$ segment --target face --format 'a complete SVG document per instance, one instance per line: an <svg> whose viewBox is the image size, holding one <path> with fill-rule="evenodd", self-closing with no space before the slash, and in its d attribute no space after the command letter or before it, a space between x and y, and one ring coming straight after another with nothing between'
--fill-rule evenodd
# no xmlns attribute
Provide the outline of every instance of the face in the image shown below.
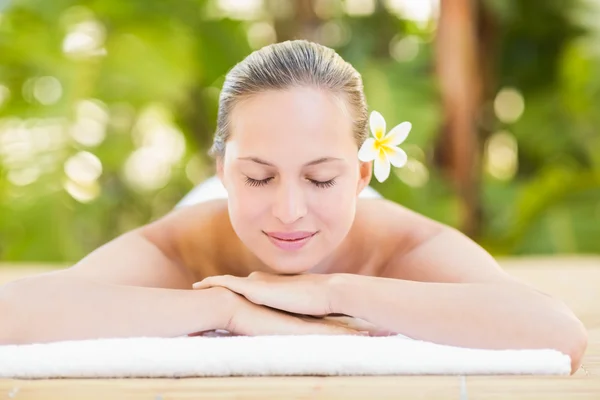
<svg viewBox="0 0 600 400"><path fill-rule="evenodd" d="M264 263L276 273L298 274L316 267L340 245L349 231L354 220L357 196L370 180L371 172L370 163L362 163L358 158L358 148L352 132L352 120L344 101L328 92L310 88L295 88L284 91L271 91L255 95L236 105L231 116L231 132L223 159L218 162L218 174L228 192L229 214L233 228L244 244Z"/></svg>

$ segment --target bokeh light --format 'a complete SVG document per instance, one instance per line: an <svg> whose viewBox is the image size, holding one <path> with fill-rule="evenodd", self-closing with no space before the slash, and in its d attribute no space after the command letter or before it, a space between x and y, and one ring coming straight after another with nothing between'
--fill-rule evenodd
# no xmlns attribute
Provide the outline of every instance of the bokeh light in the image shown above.
<svg viewBox="0 0 600 400"><path fill-rule="evenodd" d="M401 168L395 168L394 170L399 179L409 186L413 187L418 188L425 186L429 180L429 171L425 164L418 160L413 158L409 158L405 166Z"/></svg>
<svg viewBox="0 0 600 400"><path fill-rule="evenodd" d="M103 142L106 136L106 131L109 118L108 109L104 103L99 100L93 99L87 99L77 102L76 107L75 120L70 128L70 134L75 141L84 146L91 147L97 146Z"/></svg>
<svg viewBox="0 0 600 400"><path fill-rule="evenodd" d="M385 3L389 10L395 13L399 16L406 19L418 22L424 23L437 18L439 11L439 0L385 0Z"/></svg>
<svg viewBox="0 0 600 400"><path fill-rule="evenodd" d="M263 0L218 0L217 3L218 7L230 18L242 20L254 20L260 17L260 16L263 11Z"/></svg>
<svg viewBox="0 0 600 400"><path fill-rule="evenodd" d="M275 43L277 38L275 30L272 24L263 21L254 23L250 26L247 32L248 40L249 44L255 49L265 46L272 43Z"/></svg>
<svg viewBox="0 0 600 400"><path fill-rule="evenodd" d="M103 56L107 53L104 47L105 38L106 34L104 26L97 20L90 17L90 19L75 23L68 27L68 31L62 43L62 51L69 57L75 59ZM80 11L79 7L77 10Z"/></svg>
<svg viewBox="0 0 600 400"><path fill-rule="evenodd" d="M505 123L514 123L520 118L524 111L525 107L524 99L522 95L517 89L508 87L500 90L496 96L494 102L494 110L496 115L499 120Z"/></svg>
<svg viewBox="0 0 600 400"><path fill-rule="evenodd" d="M138 148L128 158L124 167L124 175L128 183L134 188L141 191L150 191L160 189L168 183L172 173L172 167L180 162L186 150L185 140L182 133L171 121L171 114L163 105L153 104L142 111L132 131L134 142Z"/></svg>
<svg viewBox="0 0 600 400"><path fill-rule="evenodd" d="M420 39L414 35L410 35L406 36L397 35L390 41L390 54L396 61L401 62L409 62L415 59L419 53Z"/></svg>
<svg viewBox="0 0 600 400"><path fill-rule="evenodd" d="M54 104L60 100L63 91L62 86L60 82L57 78L50 76L43 76L35 79L33 86L33 95L36 100L40 103L44 105L49 105Z"/></svg>
<svg viewBox="0 0 600 400"><path fill-rule="evenodd" d="M314 5L314 10L316 15L320 18L324 20L328 20L332 18L338 17L343 12L342 3L340 0L315 0Z"/></svg>
<svg viewBox="0 0 600 400"><path fill-rule="evenodd" d="M372 14L375 12L376 4L376 0L347 0L343 3L344 5L344 9L347 14L351 16L367 16Z"/></svg>
<svg viewBox="0 0 600 400"><path fill-rule="evenodd" d="M349 42L351 37L351 33L348 27L341 21L333 20L327 22L323 24L317 29L316 33L318 40L318 42L331 47L337 48L345 45Z"/></svg>
<svg viewBox="0 0 600 400"><path fill-rule="evenodd" d="M102 164L99 158L95 155L89 152L81 151L69 158L64 165L64 171L70 180L78 184L85 185L90 184L97 180L102 173Z"/></svg>
<svg viewBox="0 0 600 400"><path fill-rule="evenodd" d="M484 161L485 170L492 176L500 180L506 181L512 179L515 175L518 169L518 147L516 139L509 131L500 131L491 135L485 144Z"/></svg>
<svg viewBox="0 0 600 400"><path fill-rule="evenodd" d="M41 170L36 166L29 167L20 169L12 169L8 171L7 178L8 180L15 185L20 186L25 186L33 183L39 178Z"/></svg>
<svg viewBox="0 0 600 400"><path fill-rule="evenodd" d="M74 182L70 180L66 180L63 185L63 187L68 194L74 199L81 203L88 203L92 201L98 197L101 192L101 188L97 181L94 181L86 184L82 184Z"/></svg>
<svg viewBox="0 0 600 400"><path fill-rule="evenodd" d="M163 161L162 155L154 149L148 148L140 148L132 153L128 158L124 167L124 172L126 180L132 187L141 191L153 191L164 187L168 182L171 176L171 170L169 165Z"/></svg>

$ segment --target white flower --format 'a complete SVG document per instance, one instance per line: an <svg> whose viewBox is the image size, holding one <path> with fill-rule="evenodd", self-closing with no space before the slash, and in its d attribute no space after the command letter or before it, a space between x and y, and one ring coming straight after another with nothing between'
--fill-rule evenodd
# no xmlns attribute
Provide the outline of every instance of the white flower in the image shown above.
<svg viewBox="0 0 600 400"><path fill-rule="evenodd" d="M358 153L358 157L361 161L368 162L374 160L374 174L379 182L385 181L389 176L391 168L390 164L396 167L403 167L407 161L407 154L397 146L405 140L409 133L412 126L410 122L403 122L396 126L386 135L386 122L382 115L377 111L373 111L370 116L369 122L371 132L375 138L368 138L361 147Z"/></svg>

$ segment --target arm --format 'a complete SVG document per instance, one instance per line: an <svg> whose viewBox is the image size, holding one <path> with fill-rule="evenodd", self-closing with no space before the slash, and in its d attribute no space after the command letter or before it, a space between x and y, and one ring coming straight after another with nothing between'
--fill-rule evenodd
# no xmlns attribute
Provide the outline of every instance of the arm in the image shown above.
<svg viewBox="0 0 600 400"><path fill-rule="evenodd" d="M413 338L451 345L495 349L518 348L553 348L571 356L573 373L579 366L587 344L587 336L583 325L564 304L516 280L504 272L491 255L463 234L389 201L363 201L355 222L353 243L363 243L369 239L368 246L377 248L363 270L372 276L345 273L280 276L257 271L244 278L229 276L209 277L193 285L198 289L224 287L242 295L254 302L290 312L313 315L342 314L365 320L384 331L398 332Z"/></svg>
<svg viewBox="0 0 600 400"><path fill-rule="evenodd" d="M71 268L14 281L0 287L0 344L14 344L95 338L145 336L170 337L217 329L225 329L235 333L251 335L272 334L348 334L356 331L333 324L308 321L254 304L226 289L219 288L196 291L190 290L195 277L188 265L203 266L201 246L205 232L211 232L203 223L202 216L207 214L204 206L181 210L145 227L127 233L94 251ZM178 248L190 249L183 254Z"/></svg>
<svg viewBox="0 0 600 400"><path fill-rule="evenodd" d="M0 318L2 322L0 330L0 345L50 342L64 340L77 340L97 338L146 336L161 337L172 337L226 327L231 305L231 293L225 290L194 291L126 286L98 282L64 274L45 274L8 283L0 288Z"/></svg>
<svg viewBox="0 0 600 400"><path fill-rule="evenodd" d="M572 372L577 371L587 344L587 336L583 325L563 303L528 286L517 281L504 272L490 255L460 232L450 228L444 228L424 240L410 251L391 258L381 277L369 277L345 274L334 276L331 294L333 311L361 318L381 327L411 337L449 345L497 349L516 348L554 348L570 356L572 360Z"/></svg>
<svg viewBox="0 0 600 400"><path fill-rule="evenodd" d="M101 283L70 276L46 276L40 275L4 285L0 290L0 345L38 343L58 341L122 337L174 337L220 329L243 335L275 335L322 334L332 335L357 334L357 329L332 321L307 320L254 304L227 289L213 288L199 291L136 287Z"/></svg>
<svg viewBox="0 0 600 400"><path fill-rule="evenodd" d="M226 301L232 297L222 290L192 293L189 289L190 282L194 281L193 274L178 261L169 250L168 242L161 242L146 234L146 230L155 225L160 229L161 221L125 234L95 250L72 267L15 281L0 287L0 343L10 344L111 337L150 336L178 336L206 330L218 329L226 324L231 304Z"/></svg>

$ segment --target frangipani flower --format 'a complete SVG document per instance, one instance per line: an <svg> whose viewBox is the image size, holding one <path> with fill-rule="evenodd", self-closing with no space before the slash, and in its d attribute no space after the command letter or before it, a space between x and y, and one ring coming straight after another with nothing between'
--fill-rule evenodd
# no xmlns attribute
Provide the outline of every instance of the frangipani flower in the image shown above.
<svg viewBox="0 0 600 400"><path fill-rule="evenodd" d="M409 133L412 126L410 122L403 122L396 126L386 135L386 122L382 115L377 111L373 111L370 115L369 121L371 133L375 136L366 140L361 147L358 153L358 158L362 161L367 162L375 160L374 165L374 175L379 182L385 181L389 176L391 168L390 164L396 167L403 167L407 161L407 154L397 146L405 140Z"/></svg>

